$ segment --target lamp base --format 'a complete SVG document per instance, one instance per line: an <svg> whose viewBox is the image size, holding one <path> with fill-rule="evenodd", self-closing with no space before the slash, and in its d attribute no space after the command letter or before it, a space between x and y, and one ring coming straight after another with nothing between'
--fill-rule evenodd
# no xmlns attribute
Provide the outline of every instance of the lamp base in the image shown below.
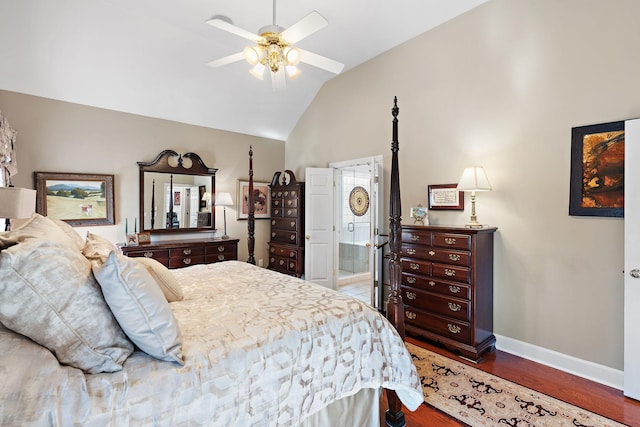
<svg viewBox="0 0 640 427"><path fill-rule="evenodd" d="M485 228L485 225L482 224L477 222L472 222L465 224L465 226L466 228L477 229Z"/></svg>
<svg viewBox="0 0 640 427"><path fill-rule="evenodd" d="M220 237L222 238L221 239L225 240L229 239L229 236L228 235L224 235Z"/></svg>

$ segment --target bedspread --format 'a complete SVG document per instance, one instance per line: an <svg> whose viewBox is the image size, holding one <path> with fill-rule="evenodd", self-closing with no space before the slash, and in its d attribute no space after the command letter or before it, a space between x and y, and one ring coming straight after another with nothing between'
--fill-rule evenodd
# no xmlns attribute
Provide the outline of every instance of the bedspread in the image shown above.
<svg viewBox="0 0 640 427"><path fill-rule="evenodd" d="M398 334L384 317L364 303L314 284L242 262L228 262L194 266L172 271L181 284L186 299L170 304L182 330L184 365L156 360L140 351L135 352L125 361L123 370L115 373L85 374L77 369L60 365L48 350L0 326L0 425L47 425L120 426L124 425L295 426L306 417L342 397L352 395L364 388L394 388L405 406L414 411L423 399L419 379L410 356Z"/></svg>

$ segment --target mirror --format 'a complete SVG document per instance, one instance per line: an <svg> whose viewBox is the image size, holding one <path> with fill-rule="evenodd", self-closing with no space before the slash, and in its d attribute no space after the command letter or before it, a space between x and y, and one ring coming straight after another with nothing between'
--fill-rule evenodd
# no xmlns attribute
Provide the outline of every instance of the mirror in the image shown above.
<svg viewBox="0 0 640 427"><path fill-rule="evenodd" d="M217 169L207 167L199 156L194 153L188 153L181 155L172 150L164 150L152 162L137 162L140 174L140 195L139 199L140 223L140 230L155 233L166 233L204 231L215 231L215 208L213 204L215 193L215 174Z"/></svg>

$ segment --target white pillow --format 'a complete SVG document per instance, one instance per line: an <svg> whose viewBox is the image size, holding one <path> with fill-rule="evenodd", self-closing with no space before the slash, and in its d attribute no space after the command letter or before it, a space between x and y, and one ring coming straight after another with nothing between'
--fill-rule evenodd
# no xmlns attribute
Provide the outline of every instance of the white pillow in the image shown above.
<svg viewBox="0 0 640 427"><path fill-rule="evenodd" d="M133 346L126 337L103 298L101 290L92 273L90 262L75 248L51 241L34 238L22 242L0 252L0 322L10 329L28 337L53 352L60 363L79 368L88 373L111 372L121 370L122 364L133 351Z"/></svg>
<svg viewBox="0 0 640 427"><path fill-rule="evenodd" d="M104 264L92 262L93 273L102 289L104 297L112 312L127 335L141 350L158 359L168 361L175 361L183 365L182 350L182 338L179 326L168 303L159 287L144 266L133 259L112 251Z"/></svg>
<svg viewBox="0 0 640 427"><path fill-rule="evenodd" d="M180 301L184 299L183 293L180 285L178 281L168 268L156 260L151 258L139 257L134 259L145 266L160 288L168 302Z"/></svg>
<svg viewBox="0 0 640 427"><path fill-rule="evenodd" d="M78 246L78 239L68 233L68 229L64 228L49 218L36 213L34 213L29 220L16 229L6 232L0 232L0 249L6 248L33 238L39 238L60 243L64 245L79 250L83 248ZM81 239L80 235L76 236ZM76 235L76 232L72 230Z"/></svg>
<svg viewBox="0 0 640 427"><path fill-rule="evenodd" d="M112 242L105 238L87 231L87 234L82 251L83 255L90 261L97 261L101 264L105 262L112 251L120 251Z"/></svg>

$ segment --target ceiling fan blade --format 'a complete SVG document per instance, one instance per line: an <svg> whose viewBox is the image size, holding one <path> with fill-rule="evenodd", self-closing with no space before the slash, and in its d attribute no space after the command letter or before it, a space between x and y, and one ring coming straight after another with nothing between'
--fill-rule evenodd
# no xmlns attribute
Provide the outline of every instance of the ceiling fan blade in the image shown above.
<svg viewBox="0 0 640 427"><path fill-rule="evenodd" d="M344 68L344 64L338 62L323 56L296 47L299 51L301 55L300 61L308 64L331 72L335 74L339 74Z"/></svg>
<svg viewBox="0 0 640 427"><path fill-rule="evenodd" d="M229 64L235 62L245 59L244 53L243 52L239 52L216 60L210 61L207 65L214 68Z"/></svg>
<svg viewBox="0 0 640 427"><path fill-rule="evenodd" d="M285 70L281 69L276 72L270 71L273 91L278 91L286 89L286 83Z"/></svg>
<svg viewBox="0 0 640 427"><path fill-rule="evenodd" d="M249 31L245 30L230 23L220 18L213 18L205 22L208 24L239 36L257 43L262 40L262 37Z"/></svg>
<svg viewBox="0 0 640 427"><path fill-rule="evenodd" d="M297 43L297 42L323 28L328 25L328 21L316 11L313 11L281 33L282 38L291 44Z"/></svg>

